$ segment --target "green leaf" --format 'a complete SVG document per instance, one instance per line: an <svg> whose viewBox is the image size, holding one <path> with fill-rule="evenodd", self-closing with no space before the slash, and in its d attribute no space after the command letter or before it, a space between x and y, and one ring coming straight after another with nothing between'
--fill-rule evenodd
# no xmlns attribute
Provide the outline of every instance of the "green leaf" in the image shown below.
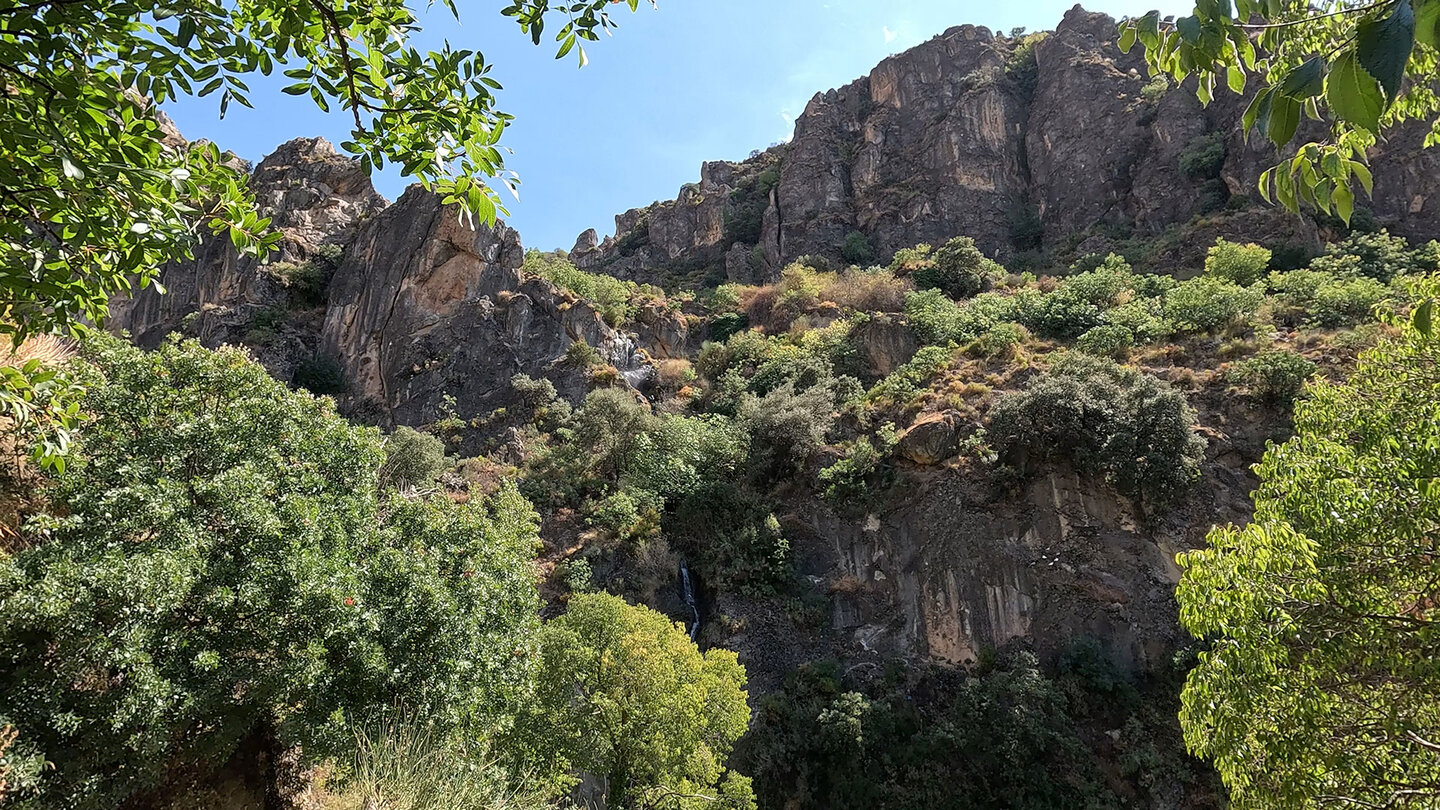
<svg viewBox="0 0 1440 810"><path fill-rule="evenodd" d="M1246 82L1246 74L1244 70L1237 66L1230 66L1227 70L1227 84L1230 90L1237 94L1243 93Z"/></svg>
<svg viewBox="0 0 1440 810"><path fill-rule="evenodd" d="M1380 120L1384 107L1384 100L1379 83L1368 73L1362 69L1354 52L1347 50L1334 63L1326 83L1326 100L1333 114L1345 122L1373 133L1378 133L1380 129Z"/></svg>
<svg viewBox="0 0 1440 810"><path fill-rule="evenodd" d="M1356 40L1356 51L1359 63L1385 90L1388 102L1393 103L1400 91L1406 65L1414 48L1416 20L1410 0L1397 0L1389 15L1383 18L1370 18L1357 25Z"/></svg>
<svg viewBox="0 0 1440 810"><path fill-rule="evenodd" d="M1357 161L1347 161L1347 167L1360 181L1368 196L1373 196L1373 179L1371 171L1364 164Z"/></svg>
<svg viewBox="0 0 1440 810"><path fill-rule="evenodd" d="M1427 298L1416 307L1412 319L1413 325L1419 332L1427 338L1433 337L1433 315L1435 300L1431 298Z"/></svg>
<svg viewBox="0 0 1440 810"><path fill-rule="evenodd" d="M1345 183L1337 183L1331 193L1331 198L1336 212L1348 226L1351 220L1354 206L1354 194Z"/></svg>
<svg viewBox="0 0 1440 810"><path fill-rule="evenodd" d="M1319 56L1314 56L1290 71L1281 82L1277 92L1286 97L1297 99L1305 99L1320 95L1324 87L1324 60Z"/></svg>
<svg viewBox="0 0 1440 810"><path fill-rule="evenodd" d="M1134 24L1127 24L1122 27L1118 43L1119 50L1123 53L1128 54L1133 47L1137 40L1137 33Z"/></svg>
<svg viewBox="0 0 1440 810"><path fill-rule="evenodd" d="M1440 49L1440 0L1421 0L1415 10L1415 41L1432 48Z"/></svg>
<svg viewBox="0 0 1440 810"><path fill-rule="evenodd" d="M1272 98L1267 129L1267 134L1271 141L1277 145L1283 147L1293 139L1298 127L1301 115L1301 103L1293 98L1276 93Z"/></svg>
<svg viewBox="0 0 1440 810"><path fill-rule="evenodd" d="M1274 88L1265 88L1256 94L1242 116L1242 129L1247 138L1252 130L1256 127L1259 116L1263 108L1268 111L1269 98Z"/></svg>

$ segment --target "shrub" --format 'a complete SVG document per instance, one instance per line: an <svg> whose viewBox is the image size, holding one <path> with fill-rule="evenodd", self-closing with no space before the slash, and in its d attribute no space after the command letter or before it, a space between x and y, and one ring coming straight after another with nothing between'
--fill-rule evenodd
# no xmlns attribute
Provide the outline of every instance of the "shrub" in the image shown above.
<svg viewBox="0 0 1440 810"><path fill-rule="evenodd" d="M966 312L940 290L931 289L908 294L905 299L905 312L910 325L922 342L929 344L942 344L969 338L973 322Z"/></svg>
<svg viewBox="0 0 1440 810"><path fill-rule="evenodd" d="M1203 275L1180 284L1168 292L1165 299L1165 316L1179 329L1209 332L1228 326L1246 316L1254 313L1263 299L1263 294L1259 289L1242 287L1212 276Z"/></svg>
<svg viewBox="0 0 1440 810"><path fill-rule="evenodd" d="M666 533L680 544L695 551L707 581L719 587L733 589L750 597L763 597L783 591L793 579L791 548L768 504L759 497L742 489L730 481L714 480L694 489L679 501L673 514L666 522Z"/></svg>
<svg viewBox="0 0 1440 810"><path fill-rule="evenodd" d="M346 392L348 387L343 368L338 359L328 355L317 355L297 365L293 378L293 384L314 394L338 396Z"/></svg>
<svg viewBox="0 0 1440 810"><path fill-rule="evenodd" d="M912 248L906 248L896 251L889 266L891 273L897 276L905 276L925 267L932 265L934 260L931 256L933 248L927 244L920 244Z"/></svg>
<svg viewBox="0 0 1440 810"><path fill-rule="evenodd" d="M553 383L547 379L536 379L524 374L516 374L511 379L511 387L523 409L532 414L539 409L548 406L557 399L558 393Z"/></svg>
<svg viewBox="0 0 1440 810"><path fill-rule="evenodd" d="M748 317L742 313L726 312L715 316L710 320L708 327L710 341L724 342L733 335L749 328L750 324Z"/></svg>
<svg viewBox="0 0 1440 810"><path fill-rule="evenodd" d="M570 366L581 369L588 369L601 363L600 351L583 340L574 340L566 350L565 361Z"/></svg>
<svg viewBox="0 0 1440 810"><path fill-rule="evenodd" d="M1135 336L1128 327L1117 324L1104 324L1090 329L1077 340L1076 348L1080 351L1094 356L1116 358L1123 357L1135 342Z"/></svg>
<svg viewBox="0 0 1440 810"><path fill-rule="evenodd" d="M1373 309L1392 294L1389 287L1376 279L1360 276L1337 278L1325 272L1313 270L1298 270L1280 274L1271 274L1269 285L1274 292L1279 320L1290 325L1309 325L1330 328L1357 324L1371 319Z"/></svg>
<svg viewBox="0 0 1440 810"><path fill-rule="evenodd" d="M446 454L446 446L440 438L402 425L385 442L386 459L381 469L381 483L401 488L422 488L432 485L440 474L452 465Z"/></svg>
<svg viewBox="0 0 1440 810"><path fill-rule="evenodd" d="M301 263L278 262L264 267L264 272L286 289L290 297L293 306L314 307L323 304L333 267L328 269L321 263L314 260Z"/></svg>
<svg viewBox="0 0 1440 810"><path fill-rule="evenodd" d="M1073 288L1061 287L1048 294L1040 294L1028 289L1016 296L1017 318L1034 332L1043 336L1063 340L1073 339L1101 324L1102 314L1101 308L1087 300Z"/></svg>
<svg viewBox="0 0 1440 810"><path fill-rule="evenodd" d="M880 408L907 408L912 406L923 392L928 389L930 382L951 362L954 352L950 347L928 346L919 350L910 360L873 386L864 396L865 403Z"/></svg>
<svg viewBox="0 0 1440 810"><path fill-rule="evenodd" d="M1060 284L1059 288L1075 298L1102 308L1108 308L1117 304L1121 295L1135 284L1136 279L1130 265L1121 256L1112 253L1093 269L1071 275Z"/></svg>
<svg viewBox="0 0 1440 810"><path fill-rule="evenodd" d="M616 537L623 537L631 533L641 521L641 504L629 493L623 491L611 494L593 505L586 517L586 524L601 529Z"/></svg>
<svg viewBox="0 0 1440 810"><path fill-rule="evenodd" d="M906 295L913 287L907 280L898 278L884 268L845 271L826 284L820 294L821 299L832 302L845 309L863 312L899 312L903 308Z"/></svg>
<svg viewBox="0 0 1440 810"><path fill-rule="evenodd" d="M761 241L764 215L769 206L770 191L779 183L779 171L770 167L742 183L730 194L724 217L724 239L726 246L737 242L754 246Z"/></svg>
<svg viewBox="0 0 1440 810"><path fill-rule="evenodd" d="M532 249L526 252L522 272L548 280L556 285L590 302L606 322L617 327L633 317L638 307L632 300L638 298L642 291L639 286L604 274L589 273L578 269L566 259Z"/></svg>
<svg viewBox="0 0 1440 810"><path fill-rule="evenodd" d="M1252 285L1264 277L1272 259L1272 251L1254 244L1241 244L1229 242L1218 238L1214 245L1209 249L1205 263L1205 272L1210 275L1246 287Z"/></svg>
<svg viewBox="0 0 1440 810"><path fill-rule="evenodd" d="M939 289L951 298L958 300L976 295L1004 273L1003 268L980 252L971 237L954 237L933 253L933 264L922 266L914 271L914 280L917 287L923 289Z"/></svg>
<svg viewBox="0 0 1440 810"><path fill-rule="evenodd" d="M984 357L1008 356L1016 349L1024 344L1031 336L1026 328L1018 323L1002 322L996 324L981 334L966 350L972 354Z"/></svg>
<svg viewBox="0 0 1440 810"><path fill-rule="evenodd" d="M1179 162L1182 172L1192 181L1201 181L1218 178L1222 170L1226 156L1226 149L1223 133L1216 132L1196 138L1188 143L1180 155Z"/></svg>
<svg viewBox="0 0 1440 810"><path fill-rule="evenodd" d="M1251 395L1267 401L1288 404L1301 392L1305 383L1316 371L1316 365L1302 356L1288 351L1278 350L1263 353L1243 361L1232 364L1227 372L1227 378L1231 383L1245 387Z"/></svg>
<svg viewBox="0 0 1440 810"><path fill-rule="evenodd" d="M513 651L536 627L538 600L530 569L539 521L528 503L506 484L494 497L457 505L446 499L378 501L377 482L384 453L379 432L346 423L327 400L288 390L236 349L209 352L194 342L172 341L149 353L97 336L84 349L95 370L86 374L85 410L90 414L75 461L56 477L52 493L64 516L43 522L48 541L0 561L0 679L0 710L54 767L43 774L37 807L113 808L163 790L171 777L202 778L247 744L260 743L272 756L298 745L302 766L352 754L355 741L350 721L362 721L400 702L447 730L478 717L499 722L513 709L524 664Z"/></svg>
<svg viewBox="0 0 1440 810"><path fill-rule="evenodd" d="M900 810L910 808L1048 810L1055 808L1107 808L1123 806L1076 730L1086 727L1064 685L1045 677L1033 655L1021 653L1004 658L999 666L943 682L925 680L915 687L905 677L867 679L861 685L848 683L834 662L808 663L790 674L783 690L762 698L739 760L754 776L755 790L764 806L794 810Z"/></svg>
<svg viewBox="0 0 1440 810"><path fill-rule="evenodd" d="M1152 77L1141 89L1141 96L1148 104L1158 104L1168 92L1170 88L1170 81L1167 75L1160 73Z"/></svg>
<svg viewBox="0 0 1440 810"><path fill-rule="evenodd" d="M746 395L740 404L739 419L758 446L764 465L773 471L782 466L802 464L823 442L832 422L835 408L834 394L831 388L821 383L799 390L792 382L787 382L762 396Z"/></svg>
<svg viewBox="0 0 1440 810"><path fill-rule="evenodd" d="M1022 452L1035 460L1066 459L1080 472L1103 474L1123 495L1162 506L1178 498L1198 476L1205 442L1195 432L1196 414L1181 394L1157 378L1107 360L1079 355L1063 355L1046 374L1034 378L1024 391L1003 396L992 409L990 434L997 449L1013 456Z"/></svg>
<svg viewBox="0 0 1440 810"><path fill-rule="evenodd" d="M843 259L851 264L860 265L868 264L874 257L874 250L869 238L861 231L851 231L846 236L840 249L840 253Z"/></svg>
<svg viewBox="0 0 1440 810"><path fill-rule="evenodd" d="M1028 201L1018 201L1008 210L1008 233L1011 244L1016 250L1022 252L1039 250L1043 246L1044 232L1043 222L1035 205Z"/></svg>
<svg viewBox="0 0 1440 810"><path fill-rule="evenodd" d="M501 765L501 757L489 745L450 735L406 712L373 724L374 728L360 727L356 732L357 748L343 792L324 801L325 810L373 810L377 808L403 808L407 810L544 810L554 806L553 791L530 782L516 790L517 777Z"/></svg>
<svg viewBox="0 0 1440 810"><path fill-rule="evenodd" d="M1353 233L1340 243L1329 246L1327 254L1314 260L1311 264L1312 269L1340 277L1351 275L1359 275L1387 283L1397 276L1414 273L1422 269L1416 256L1409 251L1407 242L1402 237L1393 237L1386 231L1382 230L1376 233Z"/></svg>
<svg viewBox="0 0 1440 810"><path fill-rule="evenodd" d="M1172 332L1172 327L1163 314L1164 310L1163 299L1157 298L1138 298L1132 301L1104 312L1101 317L1104 324L1124 327L1131 335L1136 343L1151 343L1166 337Z"/></svg>

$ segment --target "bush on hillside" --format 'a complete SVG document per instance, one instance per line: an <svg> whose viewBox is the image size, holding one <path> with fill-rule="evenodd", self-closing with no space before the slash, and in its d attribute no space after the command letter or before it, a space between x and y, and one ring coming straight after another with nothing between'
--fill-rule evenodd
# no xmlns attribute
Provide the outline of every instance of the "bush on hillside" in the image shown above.
<svg viewBox="0 0 1440 810"><path fill-rule="evenodd" d="M958 300L974 296L985 289L1004 273L1003 267L983 255L976 246L973 239L961 236L953 238L933 253L933 263L916 268L913 275L916 286L922 289L939 289L953 299Z"/></svg>
<svg viewBox="0 0 1440 810"><path fill-rule="evenodd" d="M1218 239L1208 252L1205 263L1205 271L1208 275L1247 287L1261 280L1266 274L1272 259L1272 251L1258 245L1233 243L1222 239Z"/></svg>
<svg viewBox="0 0 1440 810"><path fill-rule="evenodd" d="M1077 340L1076 347L1079 351L1098 357L1123 358L1135 342L1135 336L1128 327L1117 324L1103 324L1089 330Z"/></svg>
<svg viewBox="0 0 1440 810"><path fill-rule="evenodd" d="M1233 384L1244 387L1254 397L1271 402L1288 405L1300 394L1306 382L1317 370L1316 364L1304 357L1290 351L1279 350L1262 353L1251 358L1232 364L1227 372L1227 379Z"/></svg>
<svg viewBox="0 0 1440 810"><path fill-rule="evenodd" d="M1421 265L1422 260L1410 251L1407 241L1401 237L1391 236L1385 229L1375 233L1353 233L1340 243L1329 246L1326 254L1312 261L1310 268L1339 277L1359 275L1387 283L1397 276L1415 273L1424 269Z"/></svg>
<svg viewBox="0 0 1440 810"><path fill-rule="evenodd" d="M94 370L85 374L87 423L75 459L53 482L57 516L34 525L45 541L0 561L0 679L0 711L49 762L35 801L41 807L114 808L164 788L175 776L200 779L248 744L267 746L272 756L297 745L304 764L350 755L356 741L350 724L403 703L445 730L482 717L500 721L513 708L523 663L512 652L535 629L538 602L530 566L539 523L529 504L507 485L493 497L458 506L447 499L379 501L376 488L384 453L379 431L346 423L327 400L289 391L237 349L211 352L192 342L171 341L150 353L98 336L84 348Z"/></svg>
<svg viewBox="0 0 1440 810"><path fill-rule="evenodd" d="M874 249L868 237L862 231L850 231L846 236L840 248L841 258L853 265L866 265L874 258Z"/></svg>
<svg viewBox="0 0 1440 810"><path fill-rule="evenodd" d="M295 368L293 379L294 385L316 395L339 396L349 390L342 365L335 357L321 354L304 361Z"/></svg>
<svg viewBox="0 0 1440 810"><path fill-rule="evenodd" d="M1198 137L1188 143L1180 154L1179 163L1182 172L1190 179L1197 182L1218 178L1222 170L1227 153L1223 133L1216 132Z"/></svg>
<svg viewBox="0 0 1440 810"><path fill-rule="evenodd" d="M1333 328L1357 324L1373 319L1373 309L1392 295L1391 287L1377 280L1362 276L1336 277L1328 273L1315 270L1297 270L1282 274L1272 274L1268 284L1274 295L1277 319L1288 325L1295 326L1306 325Z"/></svg>
<svg viewBox="0 0 1440 810"><path fill-rule="evenodd" d="M1184 396L1157 378L1107 360L1069 353L1056 360L1050 371L1033 379L1025 390L1003 396L991 410L989 431L996 448L1016 459L1023 455L1034 461L1065 460L1081 472L1103 474L1121 493L1160 507L1180 497L1198 477L1205 442L1195 433L1196 415Z"/></svg>
<svg viewBox="0 0 1440 810"><path fill-rule="evenodd" d="M1177 329L1209 333L1231 325L1256 311L1265 295L1257 288L1247 288L1212 276L1202 275L1178 285L1167 293L1165 299L1165 316Z"/></svg>
<svg viewBox="0 0 1440 810"><path fill-rule="evenodd" d="M400 426L385 441L385 461L381 469L381 484L401 488L424 488L432 485L440 474L451 466L451 461L447 458L445 444L439 437L426 433L422 433L406 426Z"/></svg>

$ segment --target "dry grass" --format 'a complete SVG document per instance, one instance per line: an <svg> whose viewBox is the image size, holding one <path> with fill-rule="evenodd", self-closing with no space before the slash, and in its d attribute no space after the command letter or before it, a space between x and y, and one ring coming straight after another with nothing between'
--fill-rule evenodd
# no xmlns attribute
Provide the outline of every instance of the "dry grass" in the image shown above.
<svg viewBox="0 0 1440 810"><path fill-rule="evenodd" d="M681 358L672 358L659 361L656 365L658 383L664 390L677 391L695 381L696 375L689 360Z"/></svg>
<svg viewBox="0 0 1440 810"><path fill-rule="evenodd" d="M28 462L28 443L19 436L10 420L0 415L0 551L12 553L25 545L18 529L28 516L38 511L43 502L39 478ZM51 335L43 335L30 338L17 346L7 342L0 342L0 366L21 368L36 360L44 367L58 366L74 356L73 346L68 340Z"/></svg>
<svg viewBox="0 0 1440 810"><path fill-rule="evenodd" d="M863 312L882 312L891 313L903 311L905 295L914 289L913 284L907 279L897 278L887 272L844 272L826 283L821 292L821 299L832 302L843 308Z"/></svg>
<svg viewBox="0 0 1440 810"><path fill-rule="evenodd" d="M43 335L30 338L18 346L0 341L0 366L21 367L33 360L39 360L44 366L54 366L66 362L74 356L73 347L69 341L54 335Z"/></svg>

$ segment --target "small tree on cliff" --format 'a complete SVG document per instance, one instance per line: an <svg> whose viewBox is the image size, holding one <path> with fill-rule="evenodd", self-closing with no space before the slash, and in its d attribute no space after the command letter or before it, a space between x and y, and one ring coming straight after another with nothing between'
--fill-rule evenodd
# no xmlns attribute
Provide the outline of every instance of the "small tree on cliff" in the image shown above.
<svg viewBox="0 0 1440 810"><path fill-rule="evenodd" d="M1270 449L1261 465L1253 524L1217 529L1209 535L1210 548L1181 556L1183 576L1178 593L1183 623L1198 637L1214 639L1185 684L1181 720L1190 749L1212 760L1229 786L1235 808L1434 807L1440 802L1440 605L1436 588L1440 571L1440 342L1409 325L1400 338L1363 355L1354 375L1345 385L1315 383L1296 409L1294 439ZM1420 294L1434 296L1440 284L1429 282Z"/></svg>

